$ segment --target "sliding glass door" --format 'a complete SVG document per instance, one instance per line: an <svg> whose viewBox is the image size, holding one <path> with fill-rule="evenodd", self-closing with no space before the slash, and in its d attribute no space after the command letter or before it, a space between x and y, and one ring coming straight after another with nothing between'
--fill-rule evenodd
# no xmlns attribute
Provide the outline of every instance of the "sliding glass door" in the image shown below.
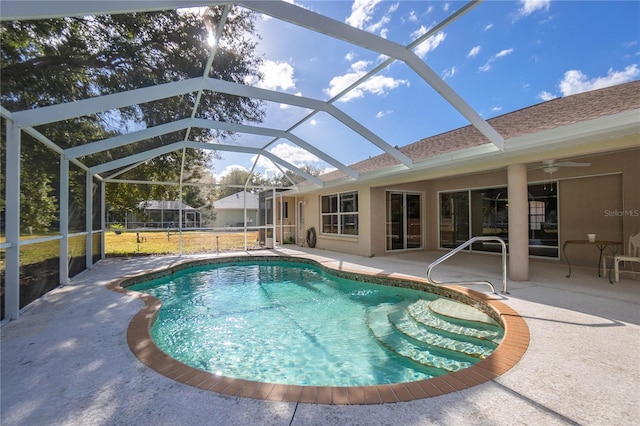
<svg viewBox="0 0 640 426"><path fill-rule="evenodd" d="M507 187L496 187L439 193L440 229L440 248L454 248L475 236L494 236L502 238L508 244L509 225ZM529 211L529 255L558 257L558 221L557 182L551 182L528 185ZM486 241L473 243L472 250L497 252L501 250L500 243Z"/></svg>
<svg viewBox="0 0 640 426"><path fill-rule="evenodd" d="M461 191L459 192L449 192L440 194L440 244L442 248L455 248L469 239L469 196L468 191Z"/></svg>
<svg viewBox="0 0 640 426"><path fill-rule="evenodd" d="M418 193L398 191L387 191L386 196L386 251L399 250L416 249L421 248L423 244L422 219L422 194Z"/></svg>

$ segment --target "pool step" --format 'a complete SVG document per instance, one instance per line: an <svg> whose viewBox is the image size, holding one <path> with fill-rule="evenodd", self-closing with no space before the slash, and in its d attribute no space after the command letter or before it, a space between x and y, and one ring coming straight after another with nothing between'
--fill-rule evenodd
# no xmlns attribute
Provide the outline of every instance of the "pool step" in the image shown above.
<svg viewBox="0 0 640 426"><path fill-rule="evenodd" d="M497 346L494 342L473 337L467 336L463 336L443 330L427 326L417 322L414 318L410 316L407 309L399 309L388 313L389 320L396 329L403 334L421 343L437 347L443 349L461 353L476 358L483 359L490 355Z"/></svg>
<svg viewBox="0 0 640 426"><path fill-rule="evenodd" d="M476 362L487 357L498 345L502 337L501 329L492 319L480 312L474 312L463 307L448 304L449 300L443 303L435 301L427 301L421 300L416 302L406 301L381 305L368 311L367 320L369 328L379 343L389 350L429 369L434 369L429 373L435 376L459 370L470 366ZM431 303L435 303L433 309L429 308Z"/></svg>
<svg viewBox="0 0 640 426"><path fill-rule="evenodd" d="M368 324L369 328L380 344L399 355L420 364L425 367L429 368L428 373L434 376L438 376L470 366L472 362L462 362L446 358L442 353L439 354L437 348L430 348L412 342L411 339L398 332L388 320L388 315L390 310L394 309L394 305L383 305L369 311L368 316Z"/></svg>
<svg viewBox="0 0 640 426"><path fill-rule="evenodd" d="M456 308L458 313L462 311L458 305L463 305L460 303L441 298L433 301L421 300L415 302L409 305L407 309L408 313L415 321L424 326L450 333L454 335L461 335L488 341L498 344L502 341L503 333L501 327L492 320L488 322L468 320L464 318L455 318ZM446 306L453 307L452 312L446 312Z"/></svg>

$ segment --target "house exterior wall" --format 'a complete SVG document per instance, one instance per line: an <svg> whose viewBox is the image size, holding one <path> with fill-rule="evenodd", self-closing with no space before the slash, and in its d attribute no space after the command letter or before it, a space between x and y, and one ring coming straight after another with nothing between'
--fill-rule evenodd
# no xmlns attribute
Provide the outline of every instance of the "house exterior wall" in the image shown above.
<svg viewBox="0 0 640 426"><path fill-rule="evenodd" d="M368 256L372 255L371 248L371 218L373 214L370 193L370 189L368 185L358 185L344 189L330 189L315 193L307 194L303 197L298 199L306 202L305 209L305 229L307 230L312 227L316 228L317 239L316 248L331 250L341 252L350 253L363 256ZM358 198L359 234L356 236L343 236L327 234L322 233L320 204L322 196L344 192L349 191L358 191Z"/></svg>
<svg viewBox="0 0 640 426"><path fill-rule="evenodd" d="M214 210L216 216L213 222L213 227L220 227L229 226L233 227L238 226L243 226L244 220L244 210L230 209L226 209L224 210ZM257 210L247 210L248 226L253 226L257 225Z"/></svg>
<svg viewBox="0 0 640 426"><path fill-rule="evenodd" d="M402 182L400 175L387 185L373 184L345 185L337 189L326 189L298 197L305 202L305 229L314 226L318 232L317 248L321 248L367 256L381 256L387 253L385 246L386 228L385 201L386 191L391 190L419 192L423 194L423 209L422 220L424 225L423 250L439 250L439 211L438 200L440 192L507 186L507 171L505 166L495 170L428 179L413 175L410 182ZM536 167L539 163L530 163L526 181L530 184L552 181L558 181L559 201L558 205L559 229L558 248L560 261L564 260L562 245L567 240L587 238L586 233L596 233L598 239L618 241L622 243L619 252L624 251L630 235L640 232L640 136L634 135L638 147L616 152L594 154L582 157L572 156L573 161L591 163L590 167L562 167L551 175ZM320 196L345 191L358 191L360 230L358 237L326 235L321 234ZM592 246L571 246L566 249L572 263L593 265L598 259L599 251ZM603 141L603 150L607 148L608 141Z"/></svg>

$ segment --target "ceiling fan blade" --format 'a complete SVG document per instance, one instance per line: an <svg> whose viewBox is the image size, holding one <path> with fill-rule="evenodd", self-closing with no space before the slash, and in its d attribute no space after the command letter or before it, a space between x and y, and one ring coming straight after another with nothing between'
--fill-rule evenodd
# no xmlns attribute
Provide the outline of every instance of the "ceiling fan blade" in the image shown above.
<svg viewBox="0 0 640 426"><path fill-rule="evenodd" d="M558 162L554 164L555 166L562 167L587 167L591 165L591 163L580 163L572 161L565 161L561 162Z"/></svg>

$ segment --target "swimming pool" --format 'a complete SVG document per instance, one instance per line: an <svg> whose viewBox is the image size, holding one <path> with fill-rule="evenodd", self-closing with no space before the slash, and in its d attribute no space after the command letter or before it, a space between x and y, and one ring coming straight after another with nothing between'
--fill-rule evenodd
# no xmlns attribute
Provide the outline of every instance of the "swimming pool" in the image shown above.
<svg viewBox="0 0 640 426"><path fill-rule="evenodd" d="M164 304L151 331L152 338L163 351L187 365L216 374L243 379L284 384L323 386L361 386L422 380L465 368L490 355L502 338L503 330L495 321L477 311L483 322L452 318L431 309L431 305L441 301L436 295L411 289L358 282L330 274L315 266L283 261L261 261L199 267L130 287L157 297Z"/></svg>
<svg viewBox="0 0 640 426"><path fill-rule="evenodd" d="M495 326L501 318L492 301L480 303L468 292L427 286L424 282L361 275L342 271L330 271L310 260L267 257L246 263L246 259L214 261L190 262L155 274L131 278L120 284L129 289L155 293L155 298L165 299L163 309L154 297L144 296L150 312L143 312L132 321L128 335L129 344L139 358L153 368L186 383L215 391L269 399L287 398L273 396L277 385L261 396L261 384L284 384L288 389L303 388L294 398L299 399L310 390L317 392L324 387L334 388L328 403L338 403L340 392L356 395L355 388L363 392L376 385L377 402L385 402L380 385L404 383L403 389L413 388L413 398L430 396L429 391L417 397L417 388L428 383L445 383L479 372L490 373L474 379L473 385L495 377L486 362L501 339L500 331ZM472 322L477 330L461 342L453 342L456 328L471 328L468 321L453 319L446 334L435 339L423 330L447 315L441 311L429 320L424 315L430 304L467 306L471 304L481 308ZM173 372L148 359L156 344L180 363L174 363ZM338 336L342 346L337 353L329 353L328 335ZM444 348L457 345L459 353L446 362L441 356ZM186 303L175 304L175 294L191 294ZM193 341L220 343L206 351ZM204 375L185 369L181 363L208 372ZM241 343L234 340L237 335L249 336L249 342ZM156 342L145 341L143 327L146 320L147 335ZM430 394L450 392L442 385ZM256 278L263 279L268 284L256 285ZM430 339L435 349L423 344ZM442 375L443 382L429 378ZM330 313L326 318L318 316L320 312ZM354 318L346 317L353 311L358 312ZM276 329L284 333L284 337L275 335ZM479 350L477 343L489 343ZM478 317L486 323L478 327ZM204 288L215 289L210 293L203 292ZM364 355L365 363L355 356ZM300 295L310 296L300 302ZM263 335L258 326L269 332ZM475 364L484 366L480 368L468 367ZM450 307L438 306L436 311ZM161 363L169 362L163 355ZM229 293L220 291L226 286ZM359 346L365 340L368 346Z"/></svg>

